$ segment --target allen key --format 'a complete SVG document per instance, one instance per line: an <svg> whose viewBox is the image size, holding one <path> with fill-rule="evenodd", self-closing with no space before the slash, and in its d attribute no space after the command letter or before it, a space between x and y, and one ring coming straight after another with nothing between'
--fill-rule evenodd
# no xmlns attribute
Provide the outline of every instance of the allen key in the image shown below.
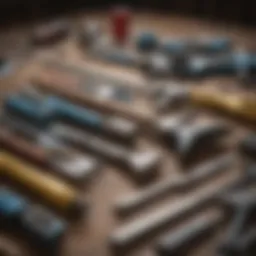
<svg viewBox="0 0 256 256"><path fill-rule="evenodd" d="M59 139L69 144L88 151L92 153L100 156L127 169L132 177L139 183L146 183L150 181L155 177L160 166L161 159L160 152L149 150L141 152L133 151L122 146L98 137L97 136L66 125L60 124L56 124L51 127L50 132L52 134Z"/></svg>
<svg viewBox="0 0 256 256"><path fill-rule="evenodd" d="M134 193L118 200L115 205L115 209L120 216L125 216L136 213L137 211L142 209L151 203L153 203L159 199L163 198L165 196L169 193L173 193L182 194L189 191L194 187L218 174L222 172L227 171L227 169L232 163L234 156L229 154L217 158L211 161L202 164L189 172L190 174L180 180L174 182L172 177L154 184L140 192Z"/></svg>

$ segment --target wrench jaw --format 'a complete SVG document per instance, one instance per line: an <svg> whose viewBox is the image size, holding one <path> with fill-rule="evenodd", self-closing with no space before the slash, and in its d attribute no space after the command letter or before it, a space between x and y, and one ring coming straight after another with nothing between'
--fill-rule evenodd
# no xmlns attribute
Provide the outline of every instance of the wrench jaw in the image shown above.
<svg viewBox="0 0 256 256"><path fill-rule="evenodd" d="M147 151L145 152L133 153L129 155L127 163L127 167L131 170L133 171L135 177L138 182L142 184L144 183L145 184L151 181L158 175L158 171L160 168L161 163L161 159L160 152L154 151Z"/></svg>
<svg viewBox="0 0 256 256"><path fill-rule="evenodd" d="M59 156L53 155L51 159L49 160L51 165L56 170L62 175L63 175L72 181L79 184L83 184L88 181L92 179L96 173L96 171L99 167L99 164L96 159L89 157L85 157L77 155L78 156Z"/></svg>
<svg viewBox="0 0 256 256"><path fill-rule="evenodd" d="M178 154L182 163L189 163L195 154L196 153L200 151L202 149L207 147L207 145L211 144L211 145L215 144L215 148L217 146L219 146L215 143L219 141L228 133L228 127L224 125L220 124L213 125L210 124L204 125L200 128L196 126L194 130L187 127L176 134L176 142L175 149Z"/></svg>
<svg viewBox="0 0 256 256"><path fill-rule="evenodd" d="M110 137L114 137L121 141L125 142L132 145L133 144L135 143L139 130L138 126L133 122L129 120L118 117L112 117L108 119L107 118L104 124L104 130Z"/></svg>

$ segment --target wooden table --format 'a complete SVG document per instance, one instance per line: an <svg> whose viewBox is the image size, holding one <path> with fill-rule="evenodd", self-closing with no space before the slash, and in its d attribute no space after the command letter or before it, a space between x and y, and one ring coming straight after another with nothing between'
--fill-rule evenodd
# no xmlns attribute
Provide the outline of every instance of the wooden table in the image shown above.
<svg viewBox="0 0 256 256"><path fill-rule="evenodd" d="M91 186L82 190L86 194L90 193L92 205L88 215L76 223L72 224L63 244L62 252L61 256L108 256L112 255L109 245L109 237L115 228L131 221L133 219L119 220L115 215L113 207L115 200L130 192L141 189L137 187L128 179L115 167L106 164L102 169L100 173ZM31 26L24 27L11 29L2 32L1 38L5 38L6 45L0 45L0 50L5 53L9 51L11 56L15 57L18 68L16 74L9 78L4 78L0 83L0 94L2 99L7 94L23 86L31 75L38 69L38 59L56 58L64 63L79 65L82 69L87 67L101 71L117 77L131 81L131 85L142 89L146 91L147 87L153 86L138 70L131 68L129 69L110 64L102 63L86 57L86 54L76 47L75 36L72 34L68 40L51 49L35 50L25 46L24 40L31 30ZM144 13L135 13L134 18L134 25L132 33L135 34L142 30L153 30L164 36L182 37L191 36L195 37L203 35L225 35L229 36L236 42L239 47L244 47L253 48L256 37L256 33L252 30L225 24L214 24L195 19L165 15ZM144 143L144 138L142 138L142 143L160 149L165 157L161 174L159 179L172 175L174 180L183 174L177 160L171 152L152 142L148 143ZM166 227L163 231L159 233L127 254L129 256L154 256L154 242L158 240L162 235L171 230L172 227ZM193 83L196 84L200 83L202 86L227 87L236 87L236 81L224 79L210 79L206 81ZM105 21L104 25L107 29L108 20L105 14L101 14L87 13L68 17L74 24L78 24L83 19L96 18ZM214 250L218 236L217 234L215 239L211 239L203 246L195 250L191 255L214 255ZM183 197L176 197L172 196L154 205L144 212L135 216L134 219L139 217L143 214L154 211L158 207L188 198L192 198L191 194ZM238 135L244 133L244 127L231 122L235 129L235 132L229 142L229 149L234 145ZM226 177L219 177L211 182L217 184L222 181ZM209 117L219 119L219 117L211 113ZM208 116L207 112L202 111L202 115ZM232 170L231 177L237 171ZM35 252L30 255L36 255ZM4 43L0 40L0 44ZM19 46L16 42L20 42Z"/></svg>

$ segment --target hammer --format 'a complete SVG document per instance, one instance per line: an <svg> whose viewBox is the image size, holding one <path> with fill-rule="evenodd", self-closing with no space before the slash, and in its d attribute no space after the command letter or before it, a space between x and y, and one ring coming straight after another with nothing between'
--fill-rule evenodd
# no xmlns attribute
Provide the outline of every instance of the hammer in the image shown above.
<svg viewBox="0 0 256 256"><path fill-rule="evenodd" d="M105 158L110 161L120 165L128 170L130 175L137 181L140 183L144 183L150 180L155 176L160 165L160 156L158 151L149 150L142 152L132 151L126 148L107 140L102 139L97 136L84 131L79 130L74 128L67 125L57 124L52 127L50 132L59 139L67 143L89 151L90 152L101 156Z"/></svg>
<svg viewBox="0 0 256 256"><path fill-rule="evenodd" d="M45 97L47 98L36 99L22 95L12 95L5 100L4 109L9 112L20 116L30 121L38 127L46 127L56 121L64 121L88 128L99 133L104 133L112 137L129 143L134 142L137 132L137 127L134 123L122 118L112 117L106 117L94 111L76 105L57 97L53 96Z"/></svg>
<svg viewBox="0 0 256 256"><path fill-rule="evenodd" d="M19 136L13 132L9 131L3 127L0 132L0 143L3 148L39 165L44 168L52 170L57 173L76 183L80 183L91 178L95 172L98 167L98 161L94 158L88 155L82 155L77 152L67 149L63 144L59 143L52 138L53 142L51 144L57 147L51 147L51 149L41 146L23 139Z"/></svg>
<svg viewBox="0 0 256 256"><path fill-rule="evenodd" d="M16 157L8 153L0 152L0 172L1 176L19 185L36 196L40 198L48 204L52 206L57 210L65 214L72 215L82 214L86 206L86 202L80 198L77 191L72 187L64 182L58 179L50 174L43 171L35 168L23 160Z"/></svg>
<svg viewBox="0 0 256 256"><path fill-rule="evenodd" d="M148 205L153 203L171 193L183 194L189 191L193 188L210 179L214 176L219 174L227 170L230 165L232 165L234 158L232 155L225 155L204 163L191 170L187 176L175 182L174 182L172 177L159 182L137 193L132 194L118 200L115 205L116 210L120 216L126 216L129 214L133 214L142 209Z"/></svg>

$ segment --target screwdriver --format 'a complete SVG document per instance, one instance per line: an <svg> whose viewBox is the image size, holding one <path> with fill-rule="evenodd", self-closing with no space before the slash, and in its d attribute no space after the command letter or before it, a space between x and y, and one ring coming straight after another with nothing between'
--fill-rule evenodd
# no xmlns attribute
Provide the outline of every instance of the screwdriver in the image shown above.
<svg viewBox="0 0 256 256"><path fill-rule="evenodd" d="M36 169L32 166L24 161L10 154L1 151L0 156L0 174L4 177L26 189L26 190L39 197L44 201L52 206L57 210L65 214L80 215L85 210L86 202L82 200L79 196L77 191L70 186L46 172L41 171Z"/></svg>

